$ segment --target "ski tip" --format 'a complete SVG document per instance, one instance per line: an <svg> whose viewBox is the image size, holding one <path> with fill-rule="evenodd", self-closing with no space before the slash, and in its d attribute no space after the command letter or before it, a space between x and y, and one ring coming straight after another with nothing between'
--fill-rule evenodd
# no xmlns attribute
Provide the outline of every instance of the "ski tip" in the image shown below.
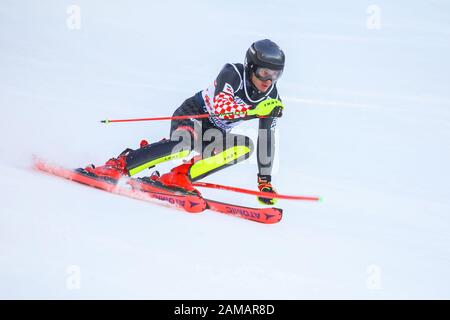
<svg viewBox="0 0 450 320"><path fill-rule="evenodd" d="M37 169L39 169L45 162L45 161L35 154L32 154L32 160L31 158L32 163L31 164L32 168Z"/></svg>

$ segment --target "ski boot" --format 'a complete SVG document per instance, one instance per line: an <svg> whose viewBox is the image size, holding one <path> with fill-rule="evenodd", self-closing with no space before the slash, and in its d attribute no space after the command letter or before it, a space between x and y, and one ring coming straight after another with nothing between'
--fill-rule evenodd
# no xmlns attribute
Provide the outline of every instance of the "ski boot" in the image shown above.
<svg viewBox="0 0 450 320"><path fill-rule="evenodd" d="M102 166L97 167L93 164L89 165L83 169L79 169L79 171L87 172L89 175L93 175L102 179L110 181L116 183L120 178L125 176L129 176L129 172L126 168L126 158L130 151L134 150L127 148L116 158L111 158ZM140 144L140 148L146 147L149 143L145 140L141 140Z"/></svg>
<svg viewBox="0 0 450 320"><path fill-rule="evenodd" d="M127 148L116 158L111 158L102 166L97 167L92 164L80 170L88 173L97 177L116 183L120 178L125 176L129 176L129 172L126 168L126 159L129 153L134 150ZM141 149L149 144L147 140L141 140L140 145Z"/></svg>
<svg viewBox="0 0 450 320"><path fill-rule="evenodd" d="M200 193L192 184L192 182L189 176L189 170L192 165L202 157L198 156L174 168L168 173L164 174L155 180L167 187L173 189L181 189L181 190L200 195ZM151 178L153 181L155 177L155 173L154 172Z"/></svg>
<svg viewBox="0 0 450 320"><path fill-rule="evenodd" d="M126 157L128 153L131 149L127 149L116 158L112 158L107 161L104 165L96 167L92 164L82 169L90 174L100 178L106 180L116 183L121 177L128 176L128 172L126 168Z"/></svg>
<svg viewBox="0 0 450 320"><path fill-rule="evenodd" d="M261 175L258 174L258 187L259 191L264 192L273 193L277 193L271 184L271 176ZM258 197L258 201L263 204L266 205L273 205L277 202L277 198L270 198Z"/></svg>

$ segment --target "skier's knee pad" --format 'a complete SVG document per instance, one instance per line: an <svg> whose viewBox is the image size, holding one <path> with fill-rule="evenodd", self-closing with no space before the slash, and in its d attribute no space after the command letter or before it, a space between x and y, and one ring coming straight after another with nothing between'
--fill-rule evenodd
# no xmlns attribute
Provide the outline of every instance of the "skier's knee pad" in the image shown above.
<svg viewBox="0 0 450 320"><path fill-rule="evenodd" d="M250 157L254 149L252 141L248 137L244 137L247 138L242 141L245 143L237 143L225 148L225 150L218 152L213 155L209 157L204 158L196 162L190 167L189 171L189 175L192 181L196 181L201 179L215 172L238 163L247 159Z"/></svg>
<svg viewBox="0 0 450 320"><path fill-rule="evenodd" d="M254 146L253 141L247 136L234 134L228 136L232 136L231 137L227 139L225 150L229 150L234 147L234 150L239 150L239 152L241 152L233 164L244 160L249 158L252 154L254 151Z"/></svg>

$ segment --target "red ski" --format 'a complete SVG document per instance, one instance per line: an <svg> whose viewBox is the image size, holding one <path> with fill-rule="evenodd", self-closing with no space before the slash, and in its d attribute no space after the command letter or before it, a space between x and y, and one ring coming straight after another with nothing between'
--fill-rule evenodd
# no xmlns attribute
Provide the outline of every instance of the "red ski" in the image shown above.
<svg viewBox="0 0 450 320"><path fill-rule="evenodd" d="M118 181L102 179L82 169L69 169L59 166L50 164L40 159L34 158L34 166L36 169L47 173L106 191L136 199L153 202L156 200L166 205L184 210L191 213L200 213L207 209L229 215L267 224L271 224L279 222L282 218L282 209L274 208L254 208L235 205L216 201L203 198L201 195L193 192L188 192L182 189L176 190L168 188L161 184L146 178L124 178L124 181Z"/></svg>
<svg viewBox="0 0 450 320"><path fill-rule="evenodd" d="M202 198L206 203L206 209L250 220L268 224L278 223L282 218L282 209L276 208L254 208L225 203L209 199ZM158 192L162 190L167 190L167 192L184 192L183 190L177 191L167 188L156 181L147 178L130 179L129 183L138 189L149 193ZM194 192L192 195L196 195Z"/></svg>

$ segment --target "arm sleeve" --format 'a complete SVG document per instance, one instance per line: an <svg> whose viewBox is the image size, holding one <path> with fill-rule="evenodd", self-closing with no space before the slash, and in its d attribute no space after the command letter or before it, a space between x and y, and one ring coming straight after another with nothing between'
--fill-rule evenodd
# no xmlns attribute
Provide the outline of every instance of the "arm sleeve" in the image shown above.
<svg viewBox="0 0 450 320"><path fill-rule="evenodd" d="M237 91L241 84L241 79L240 75L233 65L227 63L216 78L216 86L213 107L215 115L222 115L221 118L229 120L237 119L245 116L248 106L244 103L237 103L234 98L235 91ZM227 114L229 113L238 113L236 114Z"/></svg>

